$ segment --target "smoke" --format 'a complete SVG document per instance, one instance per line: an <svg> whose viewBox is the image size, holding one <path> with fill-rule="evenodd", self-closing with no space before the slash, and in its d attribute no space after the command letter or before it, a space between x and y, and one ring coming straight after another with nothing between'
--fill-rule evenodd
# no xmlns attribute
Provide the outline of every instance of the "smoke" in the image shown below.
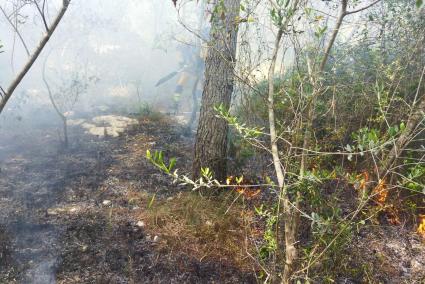
<svg viewBox="0 0 425 284"><path fill-rule="evenodd" d="M47 76L54 84L70 77L71 72L83 72L98 79L97 83L92 85L84 96L79 99L76 109L89 110L94 107L105 104L124 108L141 99L156 104L166 101L172 93L175 80L157 89L154 85L159 79L169 73L178 69L180 59L177 47L181 41L192 42L194 36L178 23L178 13L170 1L137 1L133 0L115 1L92 0L88 1L74 0L61 23L42 54L16 91L2 116L12 120L33 117L33 111L41 107L45 114L54 115L49 109L51 105L45 88L41 79L41 69L48 55ZM0 18L1 40L4 52L0 54L0 85L5 88L28 58L22 43L4 18ZM34 7L29 6L21 11L23 23L19 25L19 31L30 51L34 49L44 30L43 23ZM60 5L60 1L48 1L48 14L52 19ZM192 17L196 17L196 13L191 13L196 7L196 3L189 3L185 8ZM1 5L12 12L13 6L8 2ZM2 121L2 125L11 124ZM139 95L135 90L139 88Z"/></svg>
<svg viewBox="0 0 425 284"><path fill-rule="evenodd" d="M78 121L87 126L81 130L101 136L105 133L111 136L119 135L124 129L123 124L130 125L133 121L113 114L129 114L148 104L159 110L166 110L171 103L177 77L155 88L159 79L180 68L181 60L178 49L183 43L190 45L195 41L193 34L185 29L179 22L178 14L185 13L187 22L191 24L198 18L196 11L198 7L195 1L191 1L178 13L171 1L129 0L116 1L112 0L72 0L69 9L42 53L16 90L0 117L0 194L7 196L8 203L16 204L17 212L2 209L8 218L0 220L10 231L14 246L13 259L29 268L22 275L24 283L55 283L55 267L58 261L54 246L58 241L58 229L52 226L38 227L38 212L56 204L52 199L52 191L57 190L56 186L44 187L50 178L47 173L56 168L34 159L40 159L41 155L32 156L25 153L54 153L58 150L51 141L61 142L61 119L55 111L42 78L43 68L54 99L61 112L69 119L71 127L80 127ZM0 41L3 46L0 55L0 86L5 89L29 58L24 46L5 18L0 13ZM45 31L43 21L34 6L28 5L20 10L18 30L30 52L34 50ZM13 172L15 168L21 172L19 191L12 191L6 173ZM62 0L47 0L47 22L51 21L60 7ZM23 1L0 1L0 6L10 13L15 9L14 4ZM36 181L26 167L32 163L41 163L35 172L42 176ZM14 224L8 215L21 214L26 221ZM77 85L81 91L75 99L71 94ZM28 181L24 175L28 172ZM46 143L38 145L42 140Z"/></svg>

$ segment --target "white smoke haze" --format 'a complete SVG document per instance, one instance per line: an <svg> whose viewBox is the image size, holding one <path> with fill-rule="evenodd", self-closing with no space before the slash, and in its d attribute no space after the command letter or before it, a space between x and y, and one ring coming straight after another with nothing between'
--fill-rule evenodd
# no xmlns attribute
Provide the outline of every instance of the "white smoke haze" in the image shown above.
<svg viewBox="0 0 425 284"><path fill-rule="evenodd" d="M1 122L2 128L16 121L21 124L39 122L35 117L52 116L53 122L55 114L49 100L47 91L41 80L43 62L46 62L46 77L56 91L61 81L65 81L74 73L81 73L96 79L96 83L90 85L85 93L79 97L74 110L89 112L105 105L130 112L135 111L135 104L146 102L164 110L168 108L167 104L171 97L175 82L175 78L156 88L155 83L162 77L179 68L180 57L176 48L181 42L194 43L194 35L183 27L179 22L179 13L190 15L184 20L189 26L197 16L195 10L199 8L195 1L189 1L178 11L170 1L135 0L111 1L95 0L91 1L72 1L65 16L41 55L17 89L2 114L1 121L8 120L9 124ZM4 17L0 17L0 34L4 52L0 54L0 86L5 88L28 58L25 48ZM19 30L30 52L35 48L44 31L43 21L33 6L29 6L21 10L22 20ZM62 1L47 1L48 15L52 20ZM1 4L6 10L13 11L12 1L0 0Z"/></svg>
<svg viewBox="0 0 425 284"><path fill-rule="evenodd" d="M63 138L62 121L51 102L47 88L43 81L43 70L57 107L68 122L71 146L79 147L79 140L82 132L93 139L118 136L131 126L139 122L130 115L148 104L154 110L167 112L172 102L172 97L178 75L158 87L154 86L162 77L180 68L181 58L177 49L182 43L191 44L195 41L194 36L179 23L179 13L170 1L144 0L89 0L72 0L66 13L44 50L16 90L0 116L0 172L11 163L24 164L30 161L33 153L43 153L47 155L60 151ZM60 258L54 246L59 240L59 232L52 227L38 227L32 213L53 205L51 188L60 191L59 187L48 187L49 180L40 176L41 180L31 179L15 193L10 193L12 202L22 202L23 220L9 226L16 249L12 255L14 260L28 264L28 270L24 272L22 282L42 284L56 283L55 270ZM26 5L20 12L18 29L25 46L5 18L0 12L0 41L3 46L0 55L0 86L5 90L28 59L27 49L31 54L45 32L42 19L34 6ZM188 26L196 22L198 5L193 1L188 1L184 8ZM51 23L61 5L63 0L47 0L47 23ZM0 0L0 6L8 13L14 10L14 3L23 3L23 1ZM12 213L0 218L0 226L14 222L8 219ZM38 170L47 173L56 169L43 164ZM0 206L9 203L8 199L0 200ZM38 184L36 188L31 188L33 183Z"/></svg>
<svg viewBox="0 0 425 284"><path fill-rule="evenodd" d="M61 250L66 248L60 237L66 236L78 253L75 259L86 253L97 259L99 254L112 259L120 273L132 274L131 265L120 267L120 262L132 262L129 248L121 258L115 256L103 242L113 238L96 239L99 232L126 240L116 232L138 234L143 231L120 217L121 224L112 224L113 209L144 210L142 203L133 207L134 200L156 202L156 198L175 198L167 196L174 188L164 175L152 169L146 158L147 151L164 151L167 161L176 156L177 163L183 162L179 173L184 171L200 143L194 143L194 131L201 102L204 67L210 33L212 4L221 0L71 0L67 11L42 52L16 89L0 117L0 283L2 268L2 234L11 240L11 258L21 266L19 283L56 283L61 276L57 271L62 264L70 266ZM338 79L337 65L356 60L358 51L350 52L349 47L357 41L374 45L379 37L379 24L369 20L365 11L353 14L347 13L341 28L335 30L341 0L303 1L303 9L290 16L300 14L282 32L285 38L276 43L276 25L273 21L272 0L245 0L235 20L238 31L235 68L225 72L236 79L217 84L220 93L232 96L230 111L241 116L242 127L254 125L267 132L252 144L248 134L240 141L230 133L229 140L222 144L247 161L256 180L267 186L267 198L275 198L280 205L281 195L274 195L278 185L286 197L292 195L283 184L269 182L276 176L271 167L281 161L290 165L281 181L287 179L303 185L301 181L315 175L304 176L303 158L311 147L311 158L328 156L320 147L304 146L312 138L309 129L315 127L315 108L327 108L327 112L319 115L323 125L333 116L335 127L320 127L320 132L329 132L329 146L336 161L343 160L341 171L345 169L345 156L352 157L352 150L339 152L337 142L349 139L351 126L337 131L338 109L342 112L341 121L349 116L343 103L333 97L329 104L325 101L316 104L315 96L327 94L321 78L323 71ZM7 15L18 9L17 32L0 10L0 87L6 89L23 67L45 33L45 22L33 2L45 3L47 26L51 24L63 4L62 0L0 0L0 6ZM318 74L311 74L311 58L319 63L333 30L339 31L333 48L348 49L340 59L329 52L328 70L313 68ZM290 146L287 155L285 146L268 149L274 127L283 134L275 140ZM273 205L257 217L267 217L264 241L275 210ZM375 0L351 0L349 11L375 2ZM212 52L207 71L223 70ZM339 176L359 179L351 169L341 176L335 166L332 172L340 185ZM351 76L348 71L332 89L349 90L345 78ZM88 207L99 220L77 220ZM72 232L55 218L62 215L74 226ZM90 241L92 228L95 241L77 243L80 230ZM214 122L203 129L225 133ZM99 281L95 283L138 283L133 281ZM271 92L274 81L283 87L275 87L276 103ZM162 187L162 183L168 192L161 197L156 195ZM216 229L215 220L206 220L206 226ZM233 158L229 155L229 165L242 163ZM246 138L252 148L259 147L264 153L245 146ZM299 85L285 90L290 80ZM359 146L357 156L368 152ZM239 182L235 191L245 191ZM376 2L376 14L383 2ZM142 236L147 240L163 236ZM120 200L124 191L130 198ZM353 108L353 113L362 108L363 104ZM302 169L291 174L292 167ZM212 138L204 143L216 144ZM298 72L287 72L300 66ZM372 89L365 88L364 97ZM236 198L224 215L228 212L235 203ZM272 162L269 151L275 154ZM197 171L202 165L191 167ZM150 262L143 269L151 269ZM201 147L199 152L210 152ZM314 137L318 142L326 139ZM213 40L212 48L218 48ZM93 265L93 269L104 272Z"/></svg>

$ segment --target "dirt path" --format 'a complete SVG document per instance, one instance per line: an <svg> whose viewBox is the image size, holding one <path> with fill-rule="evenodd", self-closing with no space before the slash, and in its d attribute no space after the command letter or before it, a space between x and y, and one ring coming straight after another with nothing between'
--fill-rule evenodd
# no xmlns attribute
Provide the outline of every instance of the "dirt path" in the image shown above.
<svg viewBox="0 0 425 284"><path fill-rule="evenodd" d="M254 282L254 278L231 267L212 261L199 262L189 256L176 252L172 254L156 250L154 239L147 234L134 217L140 209L128 200L129 193L146 194L156 193L157 198L164 198L177 193L178 189L172 187L169 180L152 168L144 159L146 149L155 148L165 150L185 161L189 160L191 141L180 136L175 127L161 122L142 121L140 125L117 138L98 139L87 135L75 128L71 140L75 144L66 152L58 151L57 140L50 130L37 131L31 136L11 137L1 145L0 199L0 283L183 283L227 282L232 283Z"/></svg>

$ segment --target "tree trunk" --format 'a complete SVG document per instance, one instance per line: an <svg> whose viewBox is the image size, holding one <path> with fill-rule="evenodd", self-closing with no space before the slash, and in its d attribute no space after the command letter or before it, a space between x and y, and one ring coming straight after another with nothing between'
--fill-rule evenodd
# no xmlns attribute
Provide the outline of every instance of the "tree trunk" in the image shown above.
<svg viewBox="0 0 425 284"><path fill-rule="evenodd" d="M280 24L278 32L276 36L271 60L268 73L268 110L270 141L271 152L273 160L273 163L280 191L278 203L282 202L283 208L283 220L285 247L285 255L283 268L282 283L286 284L290 283L298 253L296 245L297 241L298 211L292 207L285 183L285 170L282 165L280 159L278 143L279 137L276 128L276 121L274 107L274 97L275 93L274 88L274 78L277 59L283 35L289 24L291 17L289 16ZM291 13L287 13L294 15L297 8L298 10L299 0L295 0L292 4L290 8ZM280 225L280 221L278 221L278 226ZM297 200L295 204L299 204Z"/></svg>
<svg viewBox="0 0 425 284"><path fill-rule="evenodd" d="M208 168L214 172L214 178L220 180L225 180L227 172L227 162L226 158L227 146L228 124L224 119L216 117L215 107L222 104L225 108L229 108L230 106L234 83L234 67L236 54L237 38L237 24L235 20L239 13L240 5L240 0L226 0L222 1L215 1L216 5L223 5L222 9L218 9L222 13L213 15L212 25L210 35L211 39L205 65L205 81L202 98L200 115L196 138L193 165L193 179L199 178L201 168Z"/></svg>

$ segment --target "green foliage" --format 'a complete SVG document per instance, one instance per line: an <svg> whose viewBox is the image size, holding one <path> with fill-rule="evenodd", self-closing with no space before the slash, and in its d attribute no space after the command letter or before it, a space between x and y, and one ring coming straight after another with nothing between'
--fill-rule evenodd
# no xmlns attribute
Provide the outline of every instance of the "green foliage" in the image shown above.
<svg viewBox="0 0 425 284"><path fill-rule="evenodd" d="M211 180L213 177L213 172L208 168L201 168L201 175L209 180Z"/></svg>
<svg viewBox="0 0 425 284"><path fill-rule="evenodd" d="M174 182L180 182L180 185L188 185L192 187L192 190L196 190L202 187L210 188L214 186L222 186L218 181L214 179L213 175L214 173L208 168L201 168L201 177L197 180L191 180L188 176L184 175L179 175L177 169L173 171L176 164L176 158L170 158L170 159L167 165L162 151L155 151L153 155L148 149L146 153L146 158L155 166L163 172L173 178Z"/></svg>
<svg viewBox="0 0 425 284"><path fill-rule="evenodd" d="M152 115L155 112L151 104L150 104L146 102L143 102L138 105L138 110L137 110L139 115L143 117L147 117Z"/></svg>
<svg viewBox="0 0 425 284"><path fill-rule="evenodd" d="M146 155L147 159L154 165L164 172L169 175L173 174L172 171L176 163L176 158L170 158L168 166L164 160L163 153L162 151L155 151L153 155L151 154L150 150L147 150Z"/></svg>
<svg viewBox="0 0 425 284"><path fill-rule="evenodd" d="M386 152L393 147L395 140L405 131L406 111L414 99L424 61L415 57L421 50L417 48L418 41L412 40L424 29L424 20L417 16L414 7L423 5L422 1L382 1L382 7L364 15L358 33L353 32L353 38L341 45L335 44L324 72L316 77L314 73L321 58L320 54L329 28L323 18L311 8L305 7L302 16L311 26L312 42L320 47L299 45L294 66L287 68L283 76L274 78L274 108L276 120L279 153L284 170L285 196L291 201L299 196L302 225L309 224L302 233L307 235L305 243L299 242L304 254L300 261L309 271L306 280L313 275L314 281L320 283L334 283L339 276L360 273L367 269L362 266L351 270L348 258L351 252L347 250L354 235L365 223L362 200L354 190L351 184L360 184L358 172L361 166L369 174L374 171L376 164L385 159ZM265 80L252 85L252 90L242 94L241 103L231 111L223 105L216 106L217 117L225 119L240 136L231 138L231 145L246 149L239 155L248 157L254 154L248 143L257 142L262 146L269 147L267 95L269 83ZM276 237L279 216L278 201L256 207L255 212L264 220L265 228L262 244L258 252L261 261L266 262L279 249ZM420 160L416 151L413 158L397 168L396 183L415 192L423 192L425 177L425 165L413 162ZM279 28L295 13L290 9L292 0L276 0L270 10L270 18L273 25ZM312 130L305 173L299 178L300 159L306 123L310 118L310 113L306 113L312 101L315 108L312 115ZM208 169L201 169L202 181L184 181L196 188L199 184L214 185L212 172ZM224 19L226 11L222 0L213 11L213 20ZM288 30L284 30L284 36L292 35L296 27L291 21ZM169 172L167 163L157 161L158 167ZM356 154L356 163L345 163L342 156L352 160ZM411 202L409 206L414 209L418 208L417 203ZM365 183L372 181L365 177L360 181ZM245 13L246 8L242 3L240 10ZM357 4L355 0L350 9L355 9ZM271 185L273 181L267 177L266 182ZM163 161L162 156L152 160ZM345 153L335 153L341 151L341 144ZM370 159L371 154L377 159Z"/></svg>
<svg viewBox="0 0 425 284"><path fill-rule="evenodd" d="M215 110L218 114L217 118L218 117L225 119L231 126L233 126L244 139L252 139L257 138L261 135L263 134L263 128L255 127L247 127L245 123L240 123L236 117L230 114L229 110L226 109L222 103L221 105L214 107Z"/></svg>
<svg viewBox="0 0 425 284"><path fill-rule="evenodd" d="M278 247L275 231L276 231L276 224L278 217L274 210L270 210L264 209L263 203L259 208L255 207L255 212L261 217L265 219L266 225L264 234L263 239L264 243L260 246L259 251L259 256L261 260L265 260L275 253Z"/></svg>
<svg viewBox="0 0 425 284"><path fill-rule="evenodd" d="M316 31L315 32L315 36L319 39L321 39L325 34L327 30L327 26L322 26L324 27L318 27Z"/></svg>
<svg viewBox="0 0 425 284"><path fill-rule="evenodd" d="M136 109L134 110L137 116L141 118L146 118L154 122L161 121L164 117L164 115L160 112L155 110L153 106L150 104L146 102L141 102L136 105ZM128 108L133 109L133 105Z"/></svg>
<svg viewBox="0 0 425 284"><path fill-rule="evenodd" d="M364 220L346 218L343 214L342 208L348 200L343 200L345 187L334 188L334 192L326 195L323 194L323 188L325 186L325 181L335 179L335 172L321 171L317 171L311 174L315 177L314 179L306 180L299 184L297 190L301 192L304 197L304 201L307 207L305 217L310 223L310 241L308 245L304 246L303 251L304 257L302 258L304 262L304 266L313 266L310 275L306 275L306 278L312 277L322 283L332 283L335 278L348 266L348 260L346 256L350 253L347 249L354 235L355 231L365 224Z"/></svg>
<svg viewBox="0 0 425 284"><path fill-rule="evenodd" d="M276 7L274 7L270 10L270 14L272 22L276 27L281 27L283 23L284 20L293 16L294 12L292 8L290 6L291 0L276 0Z"/></svg>
<svg viewBox="0 0 425 284"><path fill-rule="evenodd" d="M388 127L387 132L382 134L378 130L374 128L364 127L352 133L352 138L355 145L353 146L349 144L345 145L345 150L350 153L352 153L358 151L359 155L363 157L366 152L369 152L375 155L384 149L386 145L403 132L405 128L405 123L401 122L400 124ZM348 156L348 160L352 161L352 155L350 154Z"/></svg>
<svg viewBox="0 0 425 284"><path fill-rule="evenodd" d="M226 7L224 3L224 0L219 0L214 6L211 17L211 22L217 23L218 22L221 20L224 20L226 15L225 16L227 9L226 11ZM218 26L214 25L212 25L212 33L217 32L217 31L213 29L218 28Z"/></svg>
<svg viewBox="0 0 425 284"><path fill-rule="evenodd" d="M141 116L148 116L152 114L154 112L152 107L149 103L145 102L139 105L139 107L138 111Z"/></svg>
<svg viewBox="0 0 425 284"><path fill-rule="evenodd" d="M357 143L357 147L359 151L369 150L373 150L374 149L378 146L380 145L380 135L378 130L376 129L370 129L367 127L360 129L352 134L353 140ZM347 146L347 150L351 150L348 144Z"/></svg>
<svg viewBox="0 0 425 284"><path fill-rule="evenodd" d="M405 164L411 165L413 166L407 167L405 176L402 177L401 182L400 182L402 186L413 191L414 192L421 193L425 194L425 164L417 163L413 163L413 164L406 160Z"/></svg>

